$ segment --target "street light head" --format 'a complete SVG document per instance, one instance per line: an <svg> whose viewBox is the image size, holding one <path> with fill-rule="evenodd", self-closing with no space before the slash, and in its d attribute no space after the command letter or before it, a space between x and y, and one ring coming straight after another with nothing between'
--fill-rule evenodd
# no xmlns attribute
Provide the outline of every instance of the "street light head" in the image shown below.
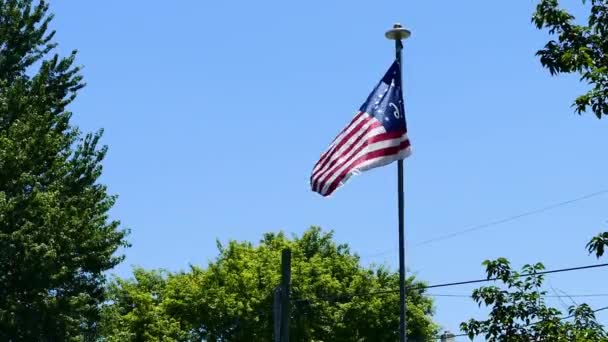
<svg viewBox="0 0 608 342"><path fill-rule="evenodd" d="M406 39L410 37L411 33L410 31L402 27L401 23L397 23L393 25L393 28L385 33L386 38L393 40L401 40Z"/></svg>

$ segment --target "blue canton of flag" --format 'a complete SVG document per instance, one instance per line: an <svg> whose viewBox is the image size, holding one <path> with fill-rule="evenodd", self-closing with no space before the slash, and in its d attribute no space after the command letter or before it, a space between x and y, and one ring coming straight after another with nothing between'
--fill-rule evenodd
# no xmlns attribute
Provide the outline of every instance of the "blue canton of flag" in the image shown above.
<svg viewBox="0 0 608 342"><path fill-rule="evenodd" d="M324 196L328 196L352 176L367 170L388 164L396 160L404 159L411 154L410 142L407 136L407 131L402 94L400 65L395 61L361 107L359 111L352 120L333 141L315 165L310 179L312 190Z"/></svg>

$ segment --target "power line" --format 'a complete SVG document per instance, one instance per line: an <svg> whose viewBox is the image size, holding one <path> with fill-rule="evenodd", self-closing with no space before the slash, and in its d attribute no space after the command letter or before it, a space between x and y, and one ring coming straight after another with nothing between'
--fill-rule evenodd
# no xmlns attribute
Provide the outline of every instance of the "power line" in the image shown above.
<svg viewBox="0 0 608 342"><path fill-rule="evenodd" d="M608 306L600 308L591 311L594 313L596 313L604 310L608 310ZM575 317L574 316L573 314L571 315L565 316L561 318L560 319L560 320L564 320ZM464 333L462 334L453 335L452 337L465 337L469 335ZM542 322L542 321L538 322L532 323L526 325L526 326L530 326L538 324ZM435 338L437 339L441 339L441 337L439 336Z"/></svg>
<svg viewBox="0 0 608 342"><path fill-rule="evenodd" d="M607 307L603 307L595 310L592 310L593 313L596 313L604 310L608 310L608 306L605 306ZM570 319L568 318L572 318L576 315L573 314L571 315L569 315L561 318L561 320Z"/></svg>
<svg viewBox="0 0 608 342"><path fill-rule="evenodd" d="M547 274L567 272L588 269L603 267L608 266L608 263L601 264L589 265L575 267L544 271L532 273L521 274L518 276L522 277L534 275L542 275ZM498 278L489 278L485 279L481 279L449 283L426 286L425 288L433 288L454 286L461 285L477 283L493 281L500 279Z"/></svg>
<svg viewBox="0 0 608 342"><path fill-rule="evenodd" d="M608 307L604 307L593 311L595 313L600 312L598 311L608 310Z"/></svg>
<svg viewBox="0 0 608 342"><path fill-rule="evenodd" d="M406 289L415 289L419 290L435 288L456 286L469 284L482 283L498 280L499 278L493 277L495 278L478 279L454 282L427 285L419 283L414 285L406 286ZM598 264L581 266L551 270L542 271L538 272L521 274L518 276L523 277L535 275L541 275L559 273L590 269L599 268L608 266L608 263ZM375 291L357 294L326 297L323 299L331 299L335 300L345 298L343 299L348 299L356 297L364 297L389 294L399 292L399 289L389 289L385 290ZM295 299L295 301L309 301L306 299Z"/></svg>
<svg viewBox="0 0 608 342"><path fill-rule="evenodd" d="M606 294L591 294L569 295L545 295L542 297L551 298L571 298L604 297L608 297L608 293ZM472 298L471 294L446 294L428 293L423 294L426 296L433 297L444 297L465 298Z"/></svg>
<svg viewBox="0 0 608 342"><path fill-rule="evenodd" d="M494 278L479 279L456 282L444 283L431 285L419 284L406 286L407 289L426 289L444 287L454 286L477 283L488 282L498 280L495 276ZM535 275L541 275L567 272L590 269L599 268L608 266L608 263L604 263L600 264L588 265L573 267L529 273L520 274L519 277L523 277ZM327 297L324 299L333 299L335 300L343 298L351 299L355 297L363 297L388 294L399 292L399 290L387 289L389 290L384 290L358 294L338 296ZM588 295L571 295L567 297L601 297L608 296L608 294L592 294ZM608 306L591 311L595 313L605 310L608 310ZM574 317L574 314L560 318L560 321ZM465 337L469 334L458 334L451 337ZM301 301L310 302L310 300L304 299L293 299L293 301ZM558 295L553 296L546 296L549 297L563 297ZM540 322L528 324L532 325L540 323ZM456 295L443 295L446 296L458 296ZM441 339L441 337L437 337L436 339ZM427 295L432 296L432 293Z"/></svg>
<svg viewBox="0 0 608 342"><path fill-rule="evenodd" d="M560 207L564 206L591 198L603 195L608 193L608 189L587 194L583 196L568 200L551 204L543 207L528 211L515 215L510 216L485 223L476 225L457 231L422 241L413 245L415 247L421 246L448 239L472 232L498 225L508 222L517 220L526 217L538 214ZM396 252L393 249L368 255L363 258L366 258L376 257Z"/></svg>
<svg viewBox="0 0 608 342"><path fill-rule="evenodd" d="M416 246L419 246L447 239L471 232L519 219L525 217L537 214L566 205L602 195L608 193L608 190L602 190L573 199L556 203L540 208L490 222L474 226L463 230L426 240L416 244Z"/></svg>

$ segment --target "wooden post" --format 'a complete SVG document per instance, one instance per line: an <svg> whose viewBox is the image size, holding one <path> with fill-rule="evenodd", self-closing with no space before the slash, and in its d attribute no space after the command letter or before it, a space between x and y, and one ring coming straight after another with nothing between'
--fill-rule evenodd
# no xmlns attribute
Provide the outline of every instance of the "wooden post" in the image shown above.
<svg viewBox="0 0 608 342"><path fill-rule="evenodd" d="M282 320L281 311L281 302L282 298L281 293L281 286L276 286L273 291L273 342L281 342L281 318Z"/></svg>
<svg viewBox="0 0 608 342"><path fill-rule="evenodd" d="M289 342L290 309L290 293L291 271L291 249L284 249L282 252L282 270L281 293L281 342Z"/></svg>
<svg viewBox="0 0 608 342"><path fill-rule="evenodd" d="M443 335L440 336L441 340L441 342L455 342L455 335L448 331L445 331Z"/></svg>

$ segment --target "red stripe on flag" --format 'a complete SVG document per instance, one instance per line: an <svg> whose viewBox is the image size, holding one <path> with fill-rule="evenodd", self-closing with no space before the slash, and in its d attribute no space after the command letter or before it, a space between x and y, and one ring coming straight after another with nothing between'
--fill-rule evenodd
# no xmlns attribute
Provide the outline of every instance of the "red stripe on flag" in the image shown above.
<svg viewBox="0 0 608 342"><path fill-rule="evenodd" d="M318 162L322 164L317 171L323 169L325 165L331 158L333 156L334 152L339 150L355 133L359 132L364 125L374 118L372 117L367 117L362 120L347 134L338 141L335 141L334 145L323 159Z"/></svg>
<svg viewBox="0 0 608 342"><path fill-rule="evenodd" d="M327 159L332 161L328 163L330 164L325 165L317 170L311 177L318 180L320 176L327 173L331 171L335 164L338 163L341 157L347 155L361 140L365 138L367 133L381 125L376 119L375 122L370 125L365 131L360 132L364 134L359 135L356 139L352 141L350 145L343 151L339 154L332 153L332 155ZM316 186L317 181L315 181L312 187ZM339 163L343 165L343 162ZM373 137L380 136L378 135Z"/></svg>
<svg viewBox="0 0 608 342"><path fill-rule="evenodd" d="M318 188L318 192L320 192L326 183L326 180L331 179L335 173L339 170L341 166L347 164L365 148L370 145L370 144L398 138L402 136L405 132L390 132L376 135L369 138L352 153L348 159L340 161L338 165L333 166L322 174L320 177L317 175L313 184L313 190L317 190L317 186L321 178L324 178L324 180ZM341 157L347 154L344 154L339 156ZM340 158L334 159L339 160Z"/></svg>
<svg viewBox="0 0 608 342"><path fill-rule="evenodd" d="M334 138L330 144L330 145L333 144L336 139L343 133L365 113L363 112L358 112L358 113L344 129Z"/></svg>
<svg viewBox="0 0 608 342"><path fill-rule="evenodd" d="M373 143L382 141L390 139L394 139L402 137L405 133L400 131L392 131L394 132L390 132L377 135L372 137L368 139L368 143Z"/></svg>
<svg viewBox="0 0 608 342"><path fill-rule="evenodd" d="M410 142L409 139L404 141L399 145L371 152L362 156L359 158L351 162L349 166L333 181L328 189L327 193L323 194L323 196L327 196L331 194L340 184L340 183L345 176L362 163L366 161L371 159L385 156L396 155L410 146Z"/></svg>
<svg viewBox="0 0 608 342"><path fill-rule="evenodd" d="M319 160L315 165L313 169L317 167L318 164L322 162L327 155L335 149L332 146L338 138L338 137L348 130L361 116L365 114L364 112L359 112L343 130L338 134L336 136L329 145L330 147L327 151L322 154Z"/></svg>

